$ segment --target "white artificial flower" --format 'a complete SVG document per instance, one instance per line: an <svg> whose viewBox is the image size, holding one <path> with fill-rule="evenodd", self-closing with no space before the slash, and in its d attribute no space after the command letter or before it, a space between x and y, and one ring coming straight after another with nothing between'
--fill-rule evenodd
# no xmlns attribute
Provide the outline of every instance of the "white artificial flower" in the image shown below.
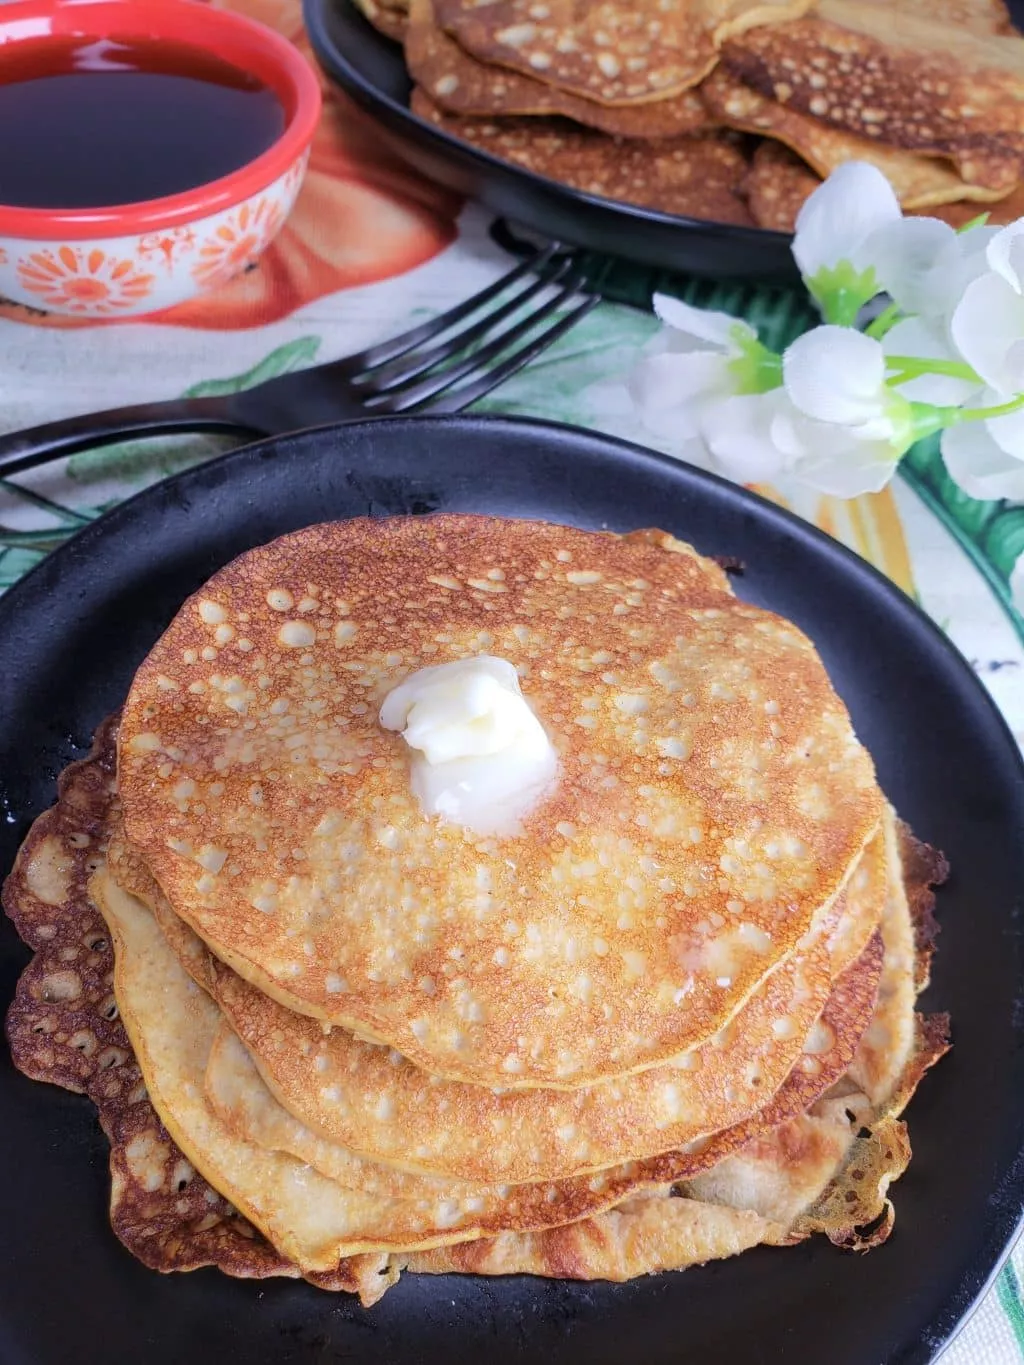
<svg viewBox="0 0 1024 1365"><path fill-rule="evenodd" d="M744 351L757 343L757 332L748 324L725 313L701 310L665 295L654 295L654 311L666 326L636 365L627 384L638 414L652 433L685 442L698 434L698 417L703 407L741 391L743 382L742 366Z"/></svg>
<svg viewBox="0 0 1024 1365"><path fill-rule="evenodd" d="M1019 294L1024 293L1024 219L1019 219L999 230L994 231L990 241L986 247L986 258L988 266L999 275Z"/></svg>
<svg viewBox="0 0 1024 1365"><path fill-rule="evenodd" d="M944 430L940 439L941 452L948 474L969 496L984 500L1007 499L1024 502L1024 410L1000 417L981 421L962 422ZM979 406L989 406L999 401L998 395L987 391L979 401Z"/></svg>
<svg viewBox="0 0 1024 1365"><path fill-rule="evenodd" d="M1024 553L1022 553L1016 561L1009 578L1009 584L1013 606L1020 613L1024 616Z"/></svg>
<svg viewBox="0 0 1024 1365"><path fill-rule="evenodd" d="M969 284L988 270L986 248L998 230L981 226L958 232L935 219L904 220L900 233L884 228L873 238L871 248L876 254L876 271L890 298L909 316L897 322L882 338L886 355L964 364L951 332L952 317ZM962 406L983 388L983 381L930 373L900 384L899 392L910 401L941 406Z"/></svg>
<svg viewBox="0 0 1024 1365"><path fill-rule="evenodd" d="M889 439L873 439L849 427L809 419L794 410L791 414L780 414L773 425L773 438L783 452L787 471L806 485L822 493L846 499L882 490L891 480L899 464L900 454Z"/></svg>
<svg viewBox="0 0 1024 1365"><path fill-rule="evenodd" d="M797 216L792 251L802 275L810 285L823 271L831 271L846 260L859 272L869 269L872 263L865 255L866 242L877 229L903 218L899 202L887 179L877 168L866 162L850 161L837 168L805 201Z"/></svg>
<svg viewBox="0 0 1024 1365"><path fill-rule="evenodd" d="M969 282L990 268L986 255L987 246L998 233L998 229L978 226L958 232L938 219L919 217L881 226L865 244L864 252L874 267L881 286L904 313L932 320L949 321Z"/></svg>
<svg viewBox="0 0 1024 1365"><path fill-rule="evenodd" d="M783 389L779 388L764 393L732 396L706 407L701 414L700 434L716 468L740 483L769 483L785 470L785 454L773 439L773 426L776 418L789 404Z"/></svg>
<svg viewBox="0 0 1024 1365"><path fill-rule="evenodd" d="M854 439L902 444L898 453L902 454L909 436L909 404L886 385L886 355L880 342L848 327L821 325L802 335L788 348L783 357L784 387L796 410L806 417L850 429Z"/></svg>
<svg viewBox="0 0 1024 1365"><path fill-rule="evenodd" d="M820 492L844 498L880 490L891 479L900 458L890 439L872 439L864 430L809 418L796 408L784 387L764 393L731 397L703 410L700 432L717 468L732 478L745 483L766 483L786 473Z"/></svg>
<svg viewBox="0 0 1024 1365"><path fill-rule="evenodd" d="M997 394L1004 399L1024 390L1024 230L1024 220L1019 220L994 234L987 244L985 253L988 269L967 285L952 317L950 331L959 353Z"/></svg>

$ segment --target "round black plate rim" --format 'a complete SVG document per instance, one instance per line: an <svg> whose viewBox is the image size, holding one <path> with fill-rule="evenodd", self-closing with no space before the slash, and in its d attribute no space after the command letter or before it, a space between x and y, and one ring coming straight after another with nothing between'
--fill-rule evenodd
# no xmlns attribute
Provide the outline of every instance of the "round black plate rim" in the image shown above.
<svg viewBox="0 0 1024 1365"><path fill-rule="evenodd" d="M162 497L169 488L230 478L235 467L275 451L283 441L326 433L339 428L378 428L382 423L469 430L476 425L493 429L508 428L528 439L531 433L575 433L599 442L621 457L670 470L684 482L714 487L719 494L750 511L761 520L776 523L790 535L843 564L848 571L871 582L875 590L888 598L890 607L906 615L920 629L925 629L990 710L992 720L1001 730L1024 778L1024 757L1006 721L964 656L935 622L875 566L802 517L752 491L713 472L689 465L642 445L565 423L531 417L425 413L406 417L366 418L322 425L250 442L143 488L92 521L37 564L0 597L0 631L8 614L20 610L21 594L31 592L46 575L60 569L62 558L70 549L85 553L94 539L104 539L124 522L133 522L149 501Z"/></svg>
<svg viewBox="0 0 1024 1365"><path fill-rule="evenodd" d="M516 174L525 180L542 184L562 194L567 202L613 210L630 219L682 230L714 228L720 235L755 248L770 243L789 246L793 235L773 230L669 214L662 211L590 194L498 158L473 144L464 142L416 115L407 107L378 89L335 46L325 30L326 9L333 3L351 4L351 0L303 0L303 16L306 29L318 58L342 87L370 108L385 108L394 120L417 129L421 135L429 135L436 143L478 165ZM369 21L359 14L360 19L368 25Z"/></svg>
<svg viewBox="0 0 1024 1365"><path fill-rule="evenodd" d="M1004 786L1007 772L1024 789L1024 762L1005 721L967 663L943 633L906 595L858 556L790 512L717 477L641 447L578 428L521 418L478 416L425 417L373 419L312 429L242 447L146 488L87 527L27 575L0 601L0 649L16 617L44 607L49 595L87 562L92 550L111 538L137 537L152 525L151 512L172 504L187 509L208 490L245 488L245 474L269 459L301 459L303 442L312 450L327 437L351 435L363 457L372 456L375 438L386 431L393 443L404 431L417 450L430 432L468 439L478 448L500 437L509 438L521 450L548 445L562 459L577 456L582 478L624 467L628 480L645 474L669 476L682 501L691 493L698 512L703 491L705 508L717 501L738 524L745 519L758 534L763 527L811 551L818 562L833 561L848 579L857 580L872 600L881 599L903 634L916 638L940 655L975 717L981 717L994 744ZM920 1327L916 1343L900 1343L899 1361L927 1361L959 1328L995 1279L1022 1223L1024 1200L1024 1153L1010 1157L1007 1142L1000 1143L1001 1161L970 1264L965 1266L941 1304ZM1016 1140L1024 1115L1007 1106L1002 1112L1003 1129ZM560 485L556 498L564 500L572 494ZM565 511L554 520L572 520Z"/></svg>

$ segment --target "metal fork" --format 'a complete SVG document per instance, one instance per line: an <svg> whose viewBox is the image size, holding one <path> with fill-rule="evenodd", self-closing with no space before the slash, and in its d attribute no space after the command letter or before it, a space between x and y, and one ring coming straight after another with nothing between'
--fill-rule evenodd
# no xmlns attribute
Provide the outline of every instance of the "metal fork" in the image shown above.
<svg viewBox="0 0 1024 1365"><path fill-rule="evenodd" d="M267 436L339 420L376 415L461 411L509 378L561 337L597 304L600 296L588 283L586 259L562 254L555 243L539 251L485 289L442 314L394 338L347 357L277 378L236 394L145 403L72 418L0 436L0 476L12 475L84 449L135 437L187 432L226 432L248 437ZM535 298L540 300L524 318L514 316ZM553 317L557 319L538 332L537 325Z"/></svg>

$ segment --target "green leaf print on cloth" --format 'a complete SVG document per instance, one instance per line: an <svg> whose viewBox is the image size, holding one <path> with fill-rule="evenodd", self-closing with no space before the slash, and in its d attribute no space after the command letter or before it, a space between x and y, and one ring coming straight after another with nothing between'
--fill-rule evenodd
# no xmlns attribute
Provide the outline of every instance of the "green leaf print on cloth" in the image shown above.
<svg viewBox="0 0 1024 1365"><path fill-rule="evenodd" d="M233 438L198 434L125 441L69 457L52 485L57 491L48 497L17 481L0 480L4 496L4 514L0 514L0 591L8 588L76 531L133 492L222 453L238 443ZM233 377L201 381L184 390L182 397L225 396L313 364L321 345L320 336L302 336L279 346L246 371ZM20 523L31 517L31 524L9 526L12 510Z"/></svg>

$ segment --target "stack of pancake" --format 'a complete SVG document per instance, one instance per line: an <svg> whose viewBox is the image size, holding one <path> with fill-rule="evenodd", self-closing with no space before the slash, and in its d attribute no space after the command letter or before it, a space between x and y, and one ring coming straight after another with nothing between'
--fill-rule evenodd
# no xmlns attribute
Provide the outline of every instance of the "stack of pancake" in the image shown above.
<svg viewBox="0 0 1024 1365"><path fill-rule="evenodd" d="M64 773L57 805L34 825L5 888L5 907L35 951L7 1020L15 1063L28 1074L91 1094L112 1144L112 1224L145 1263L163 1270L213 1263L236 1275L291 1274L374 1301L402 1271L514 1273L621 1280L820 1233L859 1250L885 1239L893 1220L887 1189L910 1158L901 1112L924 1070L945 1050L946 1019L915 1014L931 951L931 891L944 866L896 821L813 645L788 621L737 600L718 565L659 531L619 536L481 517L443 516L313 526L241 556L188 600L137 673L121 714L99 730L93 755ZM484 834L423 810L410 782L409 745L378 721L383 698L418 669L483 654L508 660L557 753L558 777L514 832Z"/></svg>
<svg viewBox="0 0 1024 1365"><path fill-rule="evenodd" d="M539 174L596 195L686 216L790 231L803 199L838 165L853 158L874 163L890 179L906 211L935 214L959 226L987 210L993 222L1009 222L1024 212L1024 40L1016 35L1003 0L629 0L483 0L356 0L371 22L402 43L414 85L412 110L448 132Z"/></svg>

